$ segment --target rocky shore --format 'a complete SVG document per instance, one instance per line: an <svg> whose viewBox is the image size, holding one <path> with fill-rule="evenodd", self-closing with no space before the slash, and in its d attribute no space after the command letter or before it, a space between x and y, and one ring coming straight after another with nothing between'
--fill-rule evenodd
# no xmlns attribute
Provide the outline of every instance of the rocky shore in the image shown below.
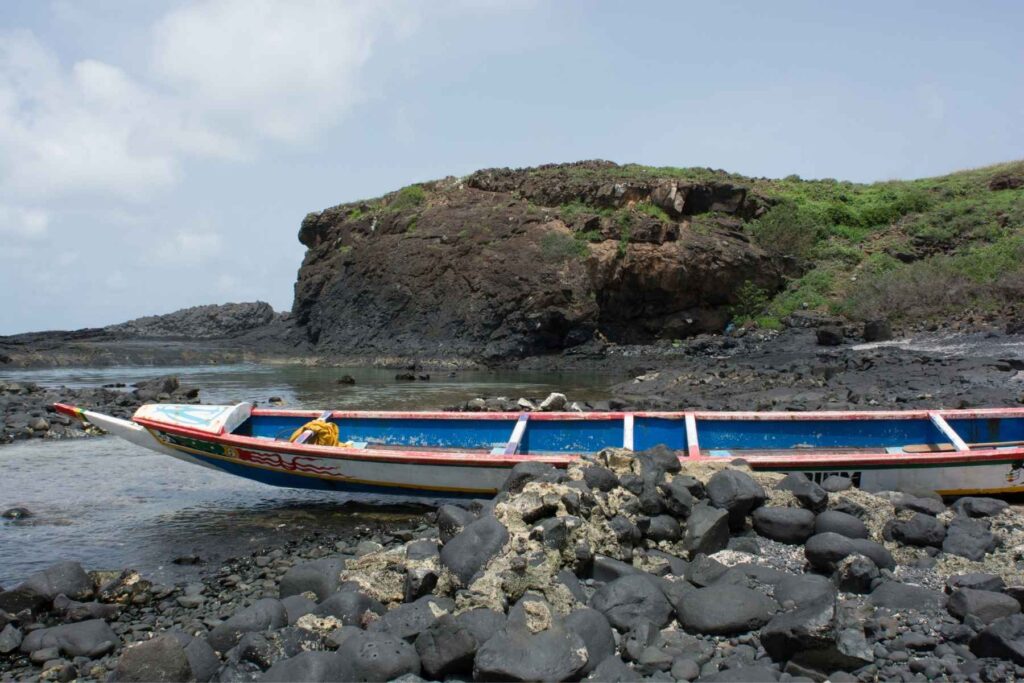
<svg viewBox="0 0 1024 683"><path fill-rule="evenodd" d="M816 485L803 476L753 473L740 463L683 468L675 453L659 448L639 453L610 449L561 471L540 463L519 464L497 498L463 507L443 506L423 523L393 530L367 529L353 538L313 537L281 548L261 548L207 572L201 583L156 587L132 571L87 573L74 562L57 565L0 594L0 677L54 680L364 680L822 681L928 680L1001 681L1024 676L1024 575L1024 516L998 499L963 498L949 506L936 497L893 492L870 495L835 477Z"/></svg>
<svg viewBox="0 0 1024 683"><path fill-rule="evenodd" d="M0 444L26 439L42 438L51 439L73 438L101 433L96 428L56 412L52 404L63 402L125 419L129 418L141 404L150 402L199 403L199 388L181 386L176 376L166 376L137 383L131 387L116 385L94 388L46 388L30 382L0 382Z"/></svg>

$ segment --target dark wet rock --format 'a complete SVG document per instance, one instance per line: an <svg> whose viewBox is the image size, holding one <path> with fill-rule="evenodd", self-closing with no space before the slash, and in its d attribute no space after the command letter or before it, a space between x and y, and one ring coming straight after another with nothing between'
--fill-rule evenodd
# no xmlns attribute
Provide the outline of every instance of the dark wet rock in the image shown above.
<svg viewBox="0 0 1024 683"><path fill-rule="evenodd" d="M659 488L663 495L663 502L667 511L679 518L685 518L689 516L695 500L688 482L693 477L681 476L676 476L669 482L660 484Z"/></svg>
<svg viewBox="0 0 1024 683"><path fill-rule="evenodd" d="M528 628L510 626L501 630L479 648L474 661L474 678L478 680L513 681L562 681L578 676L588 662L586 644L576 633L557 626L533 634Z"/></svg>
<svg viewBox="0 0 1024 683"><path fill-rule="evenodd" d="M505 614L492 610L480 608L459 613L455 618L459 625L469 631L474 637L478 644L485 643L499 631L505 627L507 619Z"/></svg>
<svg viewBox="0 0 1024 683"><path fill-rule="evenodd" d="M863 522L853 515L836 510L827 510L818 514L815 520L814 534L820 534L830 532L839 534L846 537L856 539L868 539L869 531Z"/></svg>
<svg viewBox="0 0 1024 683"><path fill-rule="evenodd" d="M865 322L862 335L864 341L869 343L892 340L893 336L891 325L888 320L881 319L877 320L870 320Z"/></svg>
<svg viewBox="0 0 1024 683"><path fill-rule="evenodd" d="M987 523L982 520L963 517L955 517L949 524L942 547L943 552L963 557L977 561L983 560L986 554L995 549L996 545L996 540Z"/></svg>
<svg viewBox="0 0 1024 683"><path fill-rule="evenodd" d="M339 620L342 624L362 627L374 619L374 615L383 615L386 611L385 607L377 600L355 589L335 593L319 604L315 611L317 616L330 616Z"/></svg>
<svg viewBox="0 0 1024 683"><path fill-rule="evenodd" d="M689 564L687 561L673 555L657 549L650 549L647 554L651 558L663 561L667 564L669 569L668 573L678 576L684 576L687 570Z"/></svg>
<svg viewBox="0 0 1024 683"><path fill-rule="evenodd" d="M109 681L132 682L168 682L187 681L193 678L192 670L184 648L173 635L158 635L150 640L142 642L126 649L119 659Z"/></svg>
<svg viewBox="0 0 1024 683"><path fill-rule="evenodd" d="M286 611L288 625L294 625L300 617L312 613L316 610L317 606L316 602L303 595L293 595L280 600Z"/></svg>
<svg viewBox="0 0 1024 683"><path fill-rule="evenodd" d="M947 607L950 614L963 621L969 616L976 618L985 624L989 624L997 619L1010 616L1021 612L1021 605L1011 596L996 592L966 588L959 588L950 594Z"/></svg>
<svg viewBox="0 0 1024 683"><path fill-rule="evenodd" d="M632 575L617 579L600 588L591 599L590 606L603 614L614 627L621 631L628 631L638 620L648 620L662 627L671 620L672 607L661 590L647 577L639 575Z"/></svg>
<svg viewBox="0 0 1024 683"><path fill-rule="evenodd" d="M950 576L946 582L946 592L951 593L956 590L962 588L967 588L985 591L1002 592L1006 587L1004 580L998 575L978 572L980 573L970 573Z"/></svg>
<svg viewBox="0 0 1024 683"><path fill-rule="evenodd" d="M691 558L699 554L709 555L726 548L729 541L729 516L727 511L702 503L694 506L687 524L683 542L683 546Z"/></svg>
<svg viewBox="0 0 1024 683"><path fill-rule="evenodd" d="M452 616L447 614L442 616L419 635L414 643L420 659L423 672L432 679L440 679L451 674L467 673L472 670L474 657L478 647L478 643L472 632Z"/></svg>
<svg viewBox="0 0 1024 683"><path fill-rule="evenodd" d="M356 680L348 678L352 670L344 658L333 652L310 651L302 653L290 658L278 662L271 667L258 679L263 682L274 683L293 683L297 681L302 681L312 683L323 683L346 680Z"/></svg>
<svg viewBox="0 0 1024 683"><path fill-rule="evenodd" d="M754 511L752 517L754 530L762 536L780 542L790 544L802 544L814 533L815 514L809 510L796 508L776 507L762 507Z"/></svg>
<svg viewBox="0 0 1024 683"><path fill-rule="evenodd" d="M818 345L823 346L838 346L844 343L844 338L843 330L837 326L825 326L816 329L816 337Z"/></svg>
<svg viewBox="0 0 1024 683"><path fill-rule="evenodd" d="M438 583L439 577L438 573L433 570L420 567L408 568L404 579L403 592L403 600L406 602L412 602L422 597L431 593Z"/></svg>
<svg viewBox="0 0 1024 683"><path fill-rule="evenodd" d="M415 648L404 640L388 633L360 631L345 639L338 648L337 653L345 663L347 674L340 680L369 681L388 681L410 673L419 675L420 671L420 660Z"/></svg>
<svg viewBox="0 0 1024 683"><path fill-rule="evenodd" d="M0 591L0 611L13 615L26 610L34 614L38 614L45 611L48 607L51 601L45 597L24 589L16 588L17 589L6 591Z"/></svg>
<svg viewBox="0 0 1024 683"><path fill-rule="evenodd" d="M945 506L940 499L929 497L920 497L909 494L901 494L893 500L894 507L897 511L908 510L936 516L945 511Z"/></svg>
<svg viewBox="0 0 1024 683"><path fill-rule="evenodd" d="M434 540L428 539L421 539L410 542L406 545L406 560L424 560L439 556L439 546Z"/></svg>
<svg viewBox="0 0 1024 683"><path fill-rule="evenodd" d="M438 509L436 522L442 544L446 543L460 532L467 526L476 520L476 516L471 512L465 508L453 505L444 505Z"/></svg>
<svg viewBox="0 0 1024 683"><path fill-rule="evenodd" d="M541 520L531 531L531 537L541 541L546 548L556 550L560 550L566 546L569 536L569 531L566 519L565 517L555 517Z"/></svg>
<svg viewBox="0 0 1024 683"><path fill-rule="evenodd" d="M993 498L981 497L963 497L954 502L951 507L957 514L970 517L989 517L998 515L1008 508L1009 504L1003 500Z"/></svg>
<svg viewBox="0 0 1024 683"><path fill-rule="evenodd" d="M818 599L823 596L834 597L835 593L835 588L832 582L826 577L815 574L804 574L785 577L775 584L774 591L774 598L779 604L784 606L788 602L792 602L796 607L800 607Z"/></svg>
<svg viewBox="0 0 1024 683"><path fill-rule="evenodd" d="M583 479L591 489L607 492L618 486L619 482L614 473L608 468L598 465L593 465L583 468Z"/></svg>
<svg viewBox="0 0 1024 683"><path fill-rule="evenodd" d="M31 575L19 588L36 594L51 600L62 594L73 599L87 598L93 596L94 586L92 581L79 563L68 561L58 563Z"/></svg>
<svg viewBox="0 0 1024 683"><path fill-rule="evenodd" d="M837 567L834 577L836 584L840 591L862 594L869 593L875 586L880 579L880 572L877 566L870 558L860 554L852 554L840 561Z"/></svg>
<svg viewBox="0 0 1024 683"><path fill-rule="evenodd" d="M830 475L823 480L821 484L821 488L828 493L838 493L850 489L852 486L852 480L848 477L836 475Z"/></svg>
<svg viewBox="0 0 1024 683"><path fill-rule="evenodd" d="M589 577L599 582L607 583L626 576L636 575L644 572L631 564L601 555L596 555L590 566L590 572Z"/></svg>
<svg viewBox="0 0 1024 683"><path fill-rule="evenodd" d="M114 650L121 641L106 622L97 619L35 630L25 636L20 646L22 652L29 653L48 648L55 648L65 655L97 658Z"/></svg>
<svg viewBox="0 0 1024 683"><path fill-rule="evenodd" d="M279 592L280 598L285 598L307 592L315 593L318 600L323 600L338 590L341 582L340 574L345 568L345 558L331 557L298 564L288 569L280 581Z"/></svg>
<svg viewBox="0 0 1024 683"><path fill-rule="evenodd" d="M808 539L805 545L805 555L812 566L819 570L833 572L841 560L851 554L857 553L867 556L880 568L892 569L896 565L891 555L882 545L863 539L851 539L832 532L827 532L815 535Z"/></svg>
<svg viewBox="0 0 1024 683"><path fill-rule="evenodd" d="M896 581L884 581L875 588L869 596L869 602L876 606L896 610L916 610L923 611L944 609L948 599L943 593L919 586L904 583Z"/></svg>
<svg viewBox="0 0 1024 683"><path fill-rule="evenodd" d="M372 622L368 628L375 631L385 631L411 642L438 619L438 615L442 613L451 613L455 606L454 601L449 598L429 595L411 603L400 605L384 613L382 617Z"/></svg>
<svg viewBox="0 0 1024 683"><path fill-rule="evenodd" d="M696 556L690 563L686 570L685 575L686 580L698 587L703 587L711 585L723 577L730 569L716 560L705 555L701 554Z"/></svg>
<svg viewBox="0 0 1024 683"><path fill-rule="evenodd" d="M5 655L15 651L18 649L23 639L23 635L21 631L12 624L8 623L0 631L0 655Z"/></svg>
<svg viewBox="0 0 1024 683"><path fill-rule="evenodd" d="M580 673L585 676L595 669L599 662L615 654L616 650L616 644L611 626L606 617L600 612L591 608L578 608L569 613L564 619L564 625L566 629L576 634L586 645L589 660Z"/></svg>
<svg viewBox="0 0 1024 683"><path fill-rule="evenodd" d="M270 630L287 626L287 613L280 600L265 598L257 601L250 606L238 612L212 630L207 638L211 647L223 654L236 645L244 633Z"/></svg>
<svg viewBox="0 0 1024 683"><path fill-rule="evenodd" d="M185 648L186 655L189 661L193 677L200 683L205 683L215 676L221 664L220 660L213 649L205 639L198 637L191 638Z"/></svg>
<svg viewBox="0 0 1024 683"><path fill-rule="evenodd" d="M991 657L1009 660L1018 665L1024 665L1024 614L1015 614L994 621L982 630L970 640L969 646L972 653L979 657Z"/></svg>
<svg viewBox="0 0 1024 683"><path fill-rule="evenodd" d="M555 581L565 586L573 596L574 599L583 604L587 604L588 598L579 579L571 570L563 569L558 572L555 577Z"/></svg>
<svg viewBox="0 0 1024 683"><path fill-rule="evenodd" d="M726 635L745 632L758 628L768 622L778 607L774 600L755 590L742 586L719 583L687 593L676 608L680 622L687 630L705 634Z"/></svg>
<svg viewBox="0 0 1024 683"><path fill-rule="evenodd" d="M628 546L639 544L642 539L642 533L637 525L632 522L629 518L623 515L616 515L609 520L608 524L619 542Z"/></svg>
<svg viewBox="0 0 1024 683"><path fill-rule="evenodd" d="M643 530L644 537L656 542L666 541L671 542L679 540L682 536L682 530L678 521L673 517L669 515L659 515L650 518L647 529Z"/></svg>
<svg viewBox="0 0 1024 683"><path fill-rule="evenodd" d="M28 509L24 507L13 507L3 511L0 515L0 518L15 520L26 519L33 516L32 512Z"/></svg>
<svg viewBox="0 0 1024 683"><path fill-rule="evenodd" d="M440 553L441 564L447 567L460 581L465 586L469 585L476 574L502 549L509 537L508 531L495 517L488 515L471 523L445 544Z"/></svg>
<svg viewBox="0 0 1024 683"><path fill-rule="evenodd" d="M501 489L506 492L515 493L522 491L526 484L534 481L543 482L557 482L564 481L566 477L564 472L547 463L526 461L516 464L511 470Z"/></svg>
<svg viewBox="0 0 1024 683"><path fill-rule="evenodd" d="M63 594L58 596L53 602L53 610L61 615L65 621L71 622L82 621L90 619L110 619L116 616L120 610L119 606L99 603L100 602L80 602L72 600Z"/></svg>
<svg viewBox="0 0 1024 683"><path fill-rule="evenodd" d="M729 527L733 530L742 530L745 525L746 516L754 510L764 504L767 497L763 487L747 474L738 470L728 469L716 472L707 482L706 491L709 501L714 507L728 511L729 515Z"/></svg>
<svg viewBox="0 0 1024 683"><path fill-rule="evenodd" d="M891 533L894 540L904 545L923 547L941 547L946 534L946 529L942 522L933 516L921 513L915 513L910 519L896 521L891 528Z"/></svg>
<svg viewBox="0 0 1024 683"><path fill-rule="evenodd" d="M611 656L606 658L599 663L585 680L594 683L628 683L638 680L639 675L617 656Z"/></svg>
<svg viewBox="0 0 1024 683"><path fill-rule="evenodd" d="M863 632L843 624L838 617L834 597L822 596L796 610L776 615L761 629L760 636L761 643L772 659L779 662L790 661L803 668L825 672L843 669L855 669L870 663L874 660L871 650L867 648Z"/></svg>
<svg viewBox="0 0 1024 683"><path fill-rule="evenodd" d="M788 474L776 485L776 489L790 491L802 506L814 512L822 512L828 505L828 493L820 486L809 479L802 473L794 472Z"/></svg>

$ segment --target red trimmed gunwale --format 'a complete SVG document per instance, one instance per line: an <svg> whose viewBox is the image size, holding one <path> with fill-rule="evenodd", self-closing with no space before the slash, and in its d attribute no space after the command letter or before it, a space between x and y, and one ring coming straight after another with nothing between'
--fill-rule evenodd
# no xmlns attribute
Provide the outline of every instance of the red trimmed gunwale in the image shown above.
<svg viewBox="0 0 1024 683"><path fill-rule="evenodd" d="M330 459L446 466L487 467L511 467L521 462L543 462L562 467L578 459L580 454L548 455L494 455L478 452L379 451L310 445L301 445L223 433L215 434L143 418L134 418L135 422L149 429L242 449L308 455ZM755 470L795 466L849 468L878 465L899 466L979 464L1024 460L1024 446L1009 448L992 448L933 453L850 453L822 451L795 453L788 455L760 455L736 451L732 457L746 459ZM946 418L1024 418L1024 407L956 410L773 412L707 412L703 411L639 412L630 413L635 417L682 419L690 412L699 420L826 420L929 419L933 413ZM374 418L481 420L516 420L523 413L515 412L490 413L390 411L332 411L331 419ZM621 420L630 412L589 413L552 412L548 413L528 413L531 421ZM313 410L253 409L252 416L318 417L323 413ZM691 450L689 456L680 457L681 461L723 461L731 458L695 453Z"/></svg>

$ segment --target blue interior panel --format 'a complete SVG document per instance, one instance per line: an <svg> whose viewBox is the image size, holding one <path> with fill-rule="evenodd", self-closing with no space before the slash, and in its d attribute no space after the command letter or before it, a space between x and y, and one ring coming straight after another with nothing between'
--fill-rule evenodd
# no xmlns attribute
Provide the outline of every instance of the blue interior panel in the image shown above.
<svg viewBox="0 0 1024 683"><path fill-rule="evenodd" d="M685 450L687 446L685 421L682 417L677 419L642 417L635 417L634 422L634 450L640 451L662 444L673 450Z"/></svg>
<svg viewBox="0 0 1024 683"><path fill-rule="evenodd" d="M948 423L966 443L985 443L1024 440L1024 418L984 418L980 419L947 419Z"/></svg>
<svg viewBox="0 0 1024 683"><path fill-rule="evenodd" d="M527 427L519 450L520 454L551 452L578 453L596 452L608 447L623 447L623 420L603 420L533 421L527 422Z"/></svg>
<svg viewBox="0 0 1024 683"><path fill-rule="evenodd" d="M862 420L703 420L697 419L698 441L702 449L784 449L802 446L825 447L881 447L928 443L948 443L948 439L927 419L916 420L896 420L890 419Z"/></svg>

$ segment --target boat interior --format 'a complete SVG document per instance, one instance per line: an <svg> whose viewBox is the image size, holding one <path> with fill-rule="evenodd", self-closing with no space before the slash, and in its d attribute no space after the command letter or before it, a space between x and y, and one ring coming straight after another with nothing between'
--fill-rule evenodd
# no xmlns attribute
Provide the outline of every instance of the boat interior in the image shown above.
<svg viewBox="0 0 1024 683"><path fill-rule="evenodd" d="M1024 412L969 414L952 412L858 414L834 415L752 413L586 414L486 414L453 416L373 413L365 416L337 412L327 419L338 426L340 441L348 447L375 450L478 451L493 454L544 455L590 453L609 447L624 447L639 451L661 444L671 449L711 456L738 457L816 452L875 453L916 453L1024 446ZM233 434L273 440L285 440L316 415L304 412L256 411L234 430Z"/></svg>

